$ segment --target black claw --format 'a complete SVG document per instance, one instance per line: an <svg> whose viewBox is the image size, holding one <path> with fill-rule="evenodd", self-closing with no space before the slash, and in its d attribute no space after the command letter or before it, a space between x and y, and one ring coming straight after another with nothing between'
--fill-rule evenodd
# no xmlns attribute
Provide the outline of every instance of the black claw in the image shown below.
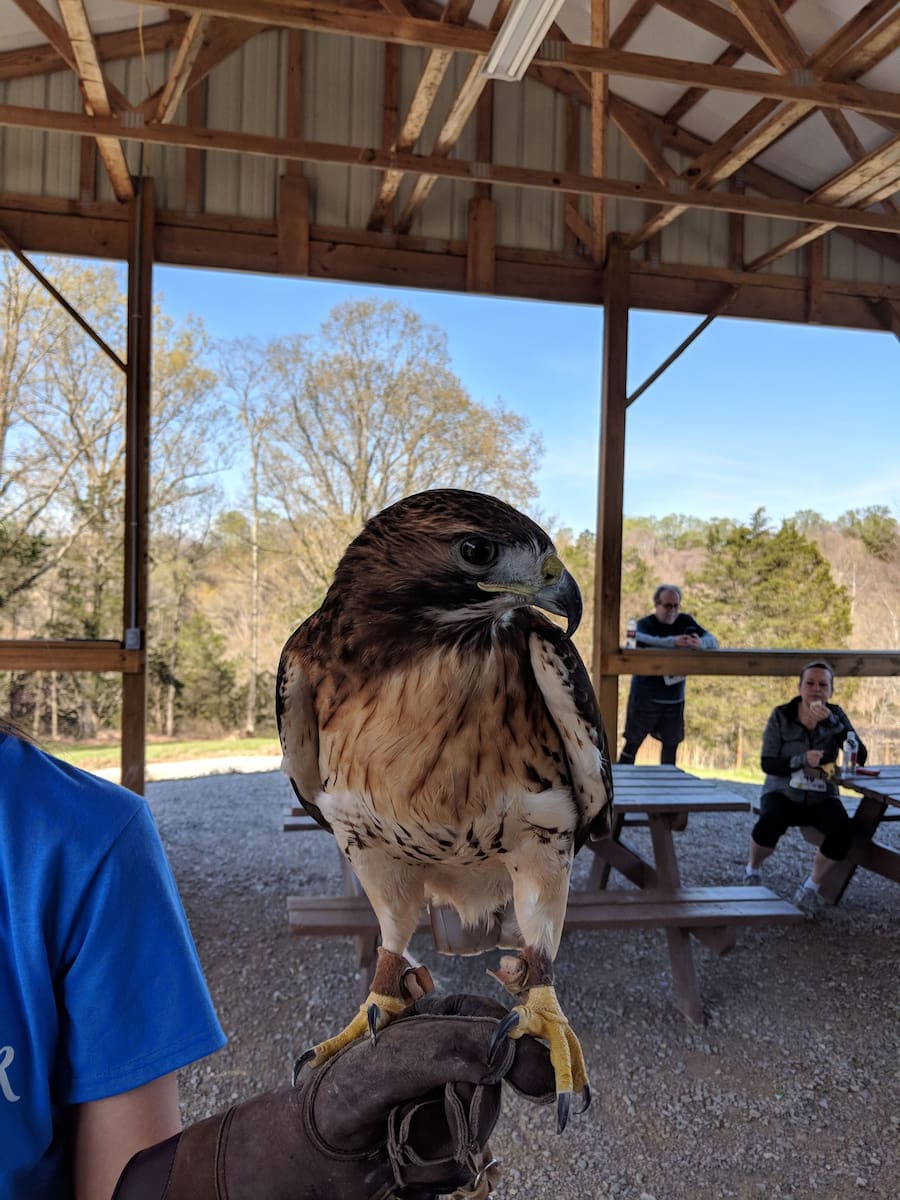
<svg viewBox="0 0 900 1200"><path fill-rule="evenodd" d="M571 1101L571 1092L558 1093L557 1100L557 1127L558 1133L562 1133L566 1127L569 1116Z"/></svg>
<svg viewBox="0 0 900 1200"><path fill-rule="evenodd" d="M581 1091L582 1107L577 1111L576 1115L580 1115L587 1111L590 1107L592 1102L592 1091L589 1083L586 1083Z"/></svg>
<svg viewBox="0 0 900 1200"><path fill-rule="evenodd" d="M500 1044L519 1023L520 1018L518 1013L511 1011L498 1025L492 1037L488 1047L488 1064L492 1065Z"/></svg>
<svg viewBox="0 0 900 1200"><path fill-rule="evenodd" d="M310 1048L303 1053L295 1062L292 1075L292 1086L296 1087L298 1078L303 1066L315 1056L316 1052L315 1048Z"/></svg>
<svg viewBox="0 0 900 1200"><path fill-rule="evenodd" d="M368 1006L367 1015L368 1028L372 1043L374 1044L376 1040L377 1025L381 1015L380 1010L377 1004L373 1003Z"/></svg>

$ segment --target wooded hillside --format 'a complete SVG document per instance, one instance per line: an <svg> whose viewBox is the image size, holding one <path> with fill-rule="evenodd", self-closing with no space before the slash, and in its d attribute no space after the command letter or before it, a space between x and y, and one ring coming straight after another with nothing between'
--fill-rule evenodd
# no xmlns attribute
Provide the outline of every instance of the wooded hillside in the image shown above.
<svg viewBox="0 0 900 1200"><path fill-rule="evenodd" d="M340 552L368 516L404 494L432 486L461 486L492 492L529 511L538 499L533 482L542 450L540 440L514 411L475 403L452 370L444 333L396 303L368 301L337 306L320 329L263 343L243 339L212 345L199 319L176 326L162 311L154 317L149 730L163 736L272 729L274 675L281 646L294 627L320 603ZM112 356L80 329L12 258L2 256L0 277L0 637L120 638L125 380L114 354L123 355L123 301L112 269L53 263L54 282L109 345ZM655 584L673 581L684 588L684 606L726 646L900 649L900 534L896 517L884 507L848 512L835 522L807 510L776 528L761 508L740 519L705 521L683 515L626 519L622 619L650 612ZM772 705L793 695L791 680L695 679L689 681L687 761L716 766L756 762L764 719ZM42 737L91 738L118 727L119 678L89 675L6 673L0 679L9 712ZM839 680L836 698L854 717L876 758L900 755L900 679ZM593 535L556 529L557 546L585 593L585 621L576 638L586 660L590 659Z"/></svg>

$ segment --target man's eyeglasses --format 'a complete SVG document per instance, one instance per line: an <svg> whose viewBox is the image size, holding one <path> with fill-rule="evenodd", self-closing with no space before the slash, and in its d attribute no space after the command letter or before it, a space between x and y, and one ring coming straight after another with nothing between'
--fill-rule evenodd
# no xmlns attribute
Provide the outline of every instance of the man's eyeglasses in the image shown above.
<svg viewBox="0 0 900 1200"><path fill-rule="evenodd" d="M665 609L676 609L680 608L680 601L675 603L659 603L657 607L662 607Z"/></svg>

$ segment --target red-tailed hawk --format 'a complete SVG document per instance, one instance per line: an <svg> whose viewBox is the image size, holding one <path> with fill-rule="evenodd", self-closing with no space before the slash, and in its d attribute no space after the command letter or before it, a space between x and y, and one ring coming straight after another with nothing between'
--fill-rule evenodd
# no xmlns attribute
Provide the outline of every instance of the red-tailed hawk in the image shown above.
<svg viewBox="0 0 900 1200"><path fill-rule="evenodd" d="M410 998L403 981L411 969L404 957L424 902L452 907L468 928L488 923L512 901L522 958L505 962L499 977L520 1000L502 1026L502 1036L529 1033L548 1039L557 1080L559 1124L565 1126L573 1087L591 1099L583 1055L553 989L553 965L563 928L573 855L587 837L608 833L612 786L608 750L592 686L570 637L582 615L581 595L543 529L496 497L444 488L407 497L373 517L344 553L322 606L295 631L282 652L277 685L277 714L286 772L306 810L333 832L371 902L380 926L382 944L369 998L344 1032L314 1048L317 1066L344 1044L404 1009ZM567 618L567 632L540 614L538 607Z"/></svg>

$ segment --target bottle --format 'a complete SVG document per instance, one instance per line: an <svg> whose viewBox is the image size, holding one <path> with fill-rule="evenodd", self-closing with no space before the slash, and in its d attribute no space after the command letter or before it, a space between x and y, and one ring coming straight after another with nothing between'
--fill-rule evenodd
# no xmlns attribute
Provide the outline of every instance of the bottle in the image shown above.
<svg viewBox="0 0 900 1200"><path fill-rule="evenodd" d="M842 770L845 775L855 775L857 769L858 747L858 738L853 730L847 732L846 736L842 749Z"/></svg>
<svg viewBox="0 0 900 1200"><path fill-rule="evenodd" d="M637 644L636 641L636 627L637 623L635 618L632 617L627 620L626 627L625 648L630 649L635 649Z"/></svg>

